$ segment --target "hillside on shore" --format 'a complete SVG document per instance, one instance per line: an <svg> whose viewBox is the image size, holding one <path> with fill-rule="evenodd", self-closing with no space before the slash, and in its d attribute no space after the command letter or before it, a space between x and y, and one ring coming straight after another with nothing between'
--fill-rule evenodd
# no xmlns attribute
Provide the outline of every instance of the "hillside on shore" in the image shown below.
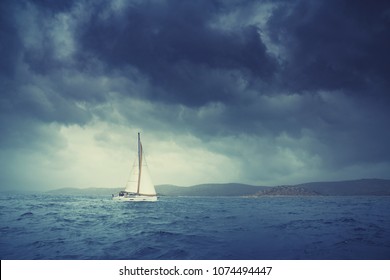
<svg viewBox="0 0 390 280"><path fill-rule="evenodd" d="M390 180L382 179L362 179L355 180L328 182L313 182L294 185L274 186L256 186L236 183L218 184L204 184L187 187L183 187L171 185L157 185L156 190L159 196L248 196L252 197L265 196L311 196L315 195L330 196L362 196L366 195L385 196L390 196ZM85 189L71 188L63 188L46 192L51 194L72 195L97 195L110 196L111 194L119 192L123 188L89 188Z"/></svg>
<svg viewBox="0 0 390 280"><path fill-rule="evenodd" d="M278 186L263 190L255 194L255 196L276 195L286 195L305 196L312 195L335 196L358 196L365 195L390 196L390 180L378 179L361 179L359 180L338 181L330 182L314 182L295 185Z"/></svg>

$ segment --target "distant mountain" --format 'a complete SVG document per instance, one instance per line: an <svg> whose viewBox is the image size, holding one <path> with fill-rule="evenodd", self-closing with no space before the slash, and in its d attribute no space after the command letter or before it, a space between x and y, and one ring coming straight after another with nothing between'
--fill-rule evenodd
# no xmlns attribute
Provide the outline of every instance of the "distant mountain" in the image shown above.
<svg viewBox="0 0 390 280"><path fill-rule="evenodd" d="M322 195L390 195L390 180L378 179L361 179L359 180L340 181L330 182L316 182L308 183L297 185L298 186L311 191L316 192Z"/></svg>
<svg viewBox="0 0 390 280"><path fill-rule="evenodd" d="M321 195L328 196L367 195L390 196L390 180L378 179L362 179L360 180L341 181L331 182L314 182L294 185L276 186L272 187L264 186L256 186L236 183L218 184L204 184L187 187L183 187L171 185L159 185L155 187L159 196L254 196L306 196ZM71 188L63 188L50 191L47 193L62 195L94 195L111 196L111 194L119 192L123 188L89 188L85 189Z"/></svg>
<svg viewBox="0 0 390 280"><path fill-rule="evenodd" d="M264 186L255 186L243 184L233 183L228 183L226 184L205 184L197 185L189 187L182 187L170 185L166 185L156 186L156 190L160 195L179 196L245 196L252 195L256 193L269 188Z"/></svg>
<svg viewBox="0 0 390 280"><path fill-rule="evenodd" d="M360 180L339 181L331 182L314 182L288 186L281 186L273 187L269 189L261 191L255 194L255 196L274 195L291 195L295 196L312 195L337 196L356 196L367 195L390 196L390 180L376 179L362 179Z"/></svg>

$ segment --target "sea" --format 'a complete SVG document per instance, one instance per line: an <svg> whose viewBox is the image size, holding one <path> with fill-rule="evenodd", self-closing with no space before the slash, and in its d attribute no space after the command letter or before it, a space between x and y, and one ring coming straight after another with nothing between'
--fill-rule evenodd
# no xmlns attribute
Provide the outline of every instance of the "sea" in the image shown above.
<svg viewBox="0 0 390 280"><path fill-rule="evenodd" d="M256 198L234 197L173 197L163 196L156 202L116 202L105 196L78 196L39 194L0 194L0 259L5 260L70 260L265 260L390 260L390 197L368 196L307 196L303 197L267 196Z"/></svg>

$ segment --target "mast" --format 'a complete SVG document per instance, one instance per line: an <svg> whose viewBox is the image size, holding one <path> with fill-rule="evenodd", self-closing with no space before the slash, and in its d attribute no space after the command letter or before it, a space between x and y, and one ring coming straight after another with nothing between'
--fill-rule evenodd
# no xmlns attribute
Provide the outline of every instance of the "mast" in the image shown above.
<svg viewBox="0 0 390 280"><path fill-rule="evenodd" d="M137 194L141 193L140 192L141 175L142 165L142 153L143 153L142 149L142 145L140 139L140 134L138 131L138 158L139 170L138 177Z"/></svg>

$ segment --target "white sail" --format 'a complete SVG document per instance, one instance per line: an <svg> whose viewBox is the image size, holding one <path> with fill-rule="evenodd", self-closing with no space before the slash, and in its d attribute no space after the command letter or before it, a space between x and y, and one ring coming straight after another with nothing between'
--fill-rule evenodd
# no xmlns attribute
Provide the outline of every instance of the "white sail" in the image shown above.
<svg viewBox="0 0 390 280"><path fill-rule="evenodd" d="M119 196L113 196L113 199L117 200L128 201L157 201L157 194L149 172L144 153L140 139L140 135L138 132L138 156L134 163L127 183L124 191L120 192Z"/></svg>
<svg viewBox="0 0 390 280"><path fill-rule="evenodd" d="M156 191L150 175L149 170L146 164L142 167L141 181L140 184L139 194L144 195L156 195Z"/></svg>
<svg viewBox="0 0 390 280"><path fill-rule="evenodd" d="M137 161L138 160L136 160L133 165L128 181L125 187L125 191L128 192L133 193L137 193L138 186L139 168Z"/></svg>
<svg viewBox="0 0 390 280"><path fill-rule="evenodd" d="M143 156L142 164L141 169L141 176L140 176L139 175L139 166L137 161L134 162L128 181L126 185L125 190L127 192L133 193L137 193L141 195L156 195L156 191L150 175L148 167L146 163L145 157ZM138 192L138 178L140 177L140 183L139 190Z"/></svg>

